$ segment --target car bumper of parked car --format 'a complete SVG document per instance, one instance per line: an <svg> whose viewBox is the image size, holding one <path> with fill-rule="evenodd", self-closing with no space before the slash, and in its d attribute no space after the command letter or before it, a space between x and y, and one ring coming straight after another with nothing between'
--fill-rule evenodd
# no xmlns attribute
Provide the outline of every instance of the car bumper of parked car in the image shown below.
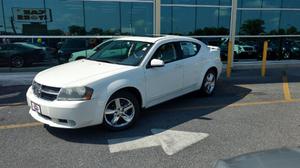
<svg viewBox="0 0 300 168"><path fill-rule="evenodd" d="M58 100L50 101L41 99L34 95L32 91L31 86L27 92L26 97L27 95L27 102L30 107L29 114L36 120L52 127L63 128L79 128L93 125L102 124L102 119L104 108L102 109L105 105L95 99L87 101L56 101ZM32 106L38 106L34 108Z"/></svg>

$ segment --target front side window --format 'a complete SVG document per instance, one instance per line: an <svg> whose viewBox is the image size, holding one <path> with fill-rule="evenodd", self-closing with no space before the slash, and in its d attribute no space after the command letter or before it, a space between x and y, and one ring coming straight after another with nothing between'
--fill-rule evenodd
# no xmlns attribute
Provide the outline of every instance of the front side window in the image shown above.
<svg viewBox="0 0 300 168"><path fill-rule="evenodd" d="M89 58L91 60L110 63L126 65L136 66L140 64L144 58L151 47L152 45L151 43L136 41L117 40L113 41L112 41L106 46L101 49Z"/></svg>
<svg viewBox="0 0 300 168"><path fill-rule="evenodd" d="M170 44L165 44L159 47L157 51L155 53L153 57L153 59L159 59L163 61L165 62L163 63L169 63L177 60L176 50L174 44L172 43L168 43Z"/></svg>
<svg viewBox="0 0 300 168"><path fill-rule="evenodd" d="M187 58L195 55L199 52L200 48L200 45L196 44L197 43L187 42L180 42L180 46L183 56L183 58Z"/></svg>

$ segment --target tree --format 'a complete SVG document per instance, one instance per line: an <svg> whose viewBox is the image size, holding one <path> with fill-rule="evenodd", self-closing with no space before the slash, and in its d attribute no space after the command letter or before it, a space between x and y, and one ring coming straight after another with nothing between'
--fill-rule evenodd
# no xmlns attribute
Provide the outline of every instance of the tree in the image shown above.
<svg viewBox="0 0 300 168"><path fill-rule="evenodd" d="M298 34L298 31L296 27L294 26L290 26L292 27L287 28L286 32L288 33L286 34Z"/></svg>
<svg viewBox="0 0 300 168"><path fill-rule="evenodd" d="M197 29L193 32L190 32L189 35L228 35L229 33L229 29L222 27L217 28L215 27L206 27L203 29Z"/></svg>
<svg viewBox="0 0 300 168"><path fill-rule="evenodd" d="M89 32L89 34L94 35L102 35L103 34L103 30L100 28L92 28Z"/></svg>
<svg viewBox="0 0 300 168"><path fill-rule="evenodd" d="M62 30L58 29L52 29L47 31L48 33L46 34L51 35L64 35L64 32Z"/></svg>
<svg viewBox="0 0 300 168"><path fill-rule="evenodd" d="M86 33L85 28L81 26L73 25L71 26L69 26L69 31L70 35L85 35Z"/></svg>
<svg viewBox="0 0 300 168"><path fill-rule="evenodd" d="M255 19L251 20L246 20L242 25L240 29L241 29L241 34L248 35L258 35L263 34L265 33L264 29L265 30L264 24L265 24L263 20L259 19Z"/></svg>

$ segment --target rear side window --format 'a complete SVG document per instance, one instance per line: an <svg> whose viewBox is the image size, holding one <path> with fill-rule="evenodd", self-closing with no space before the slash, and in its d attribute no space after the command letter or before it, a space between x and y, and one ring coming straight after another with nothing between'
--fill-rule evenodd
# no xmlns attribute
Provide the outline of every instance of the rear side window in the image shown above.
<svg viewBox="0 0 300 168"><path fill-rule="evenodd" d="M180 46L183 56L183 58L186 58L194 56L198 53L201 47L199 44L191 42L180 42Z"/></svg>

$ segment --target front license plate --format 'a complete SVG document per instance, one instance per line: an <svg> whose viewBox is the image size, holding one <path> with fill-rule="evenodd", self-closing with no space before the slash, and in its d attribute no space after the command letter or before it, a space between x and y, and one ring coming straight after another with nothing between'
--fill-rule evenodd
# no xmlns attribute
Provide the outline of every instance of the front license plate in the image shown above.
<svg viewBox="0 0 300 168"><path fill-rule="evenodd" d="M38 113L41 113L41 109L40 105L37 104L33 102L31 102L31 106L32 110Z"/></svg>

